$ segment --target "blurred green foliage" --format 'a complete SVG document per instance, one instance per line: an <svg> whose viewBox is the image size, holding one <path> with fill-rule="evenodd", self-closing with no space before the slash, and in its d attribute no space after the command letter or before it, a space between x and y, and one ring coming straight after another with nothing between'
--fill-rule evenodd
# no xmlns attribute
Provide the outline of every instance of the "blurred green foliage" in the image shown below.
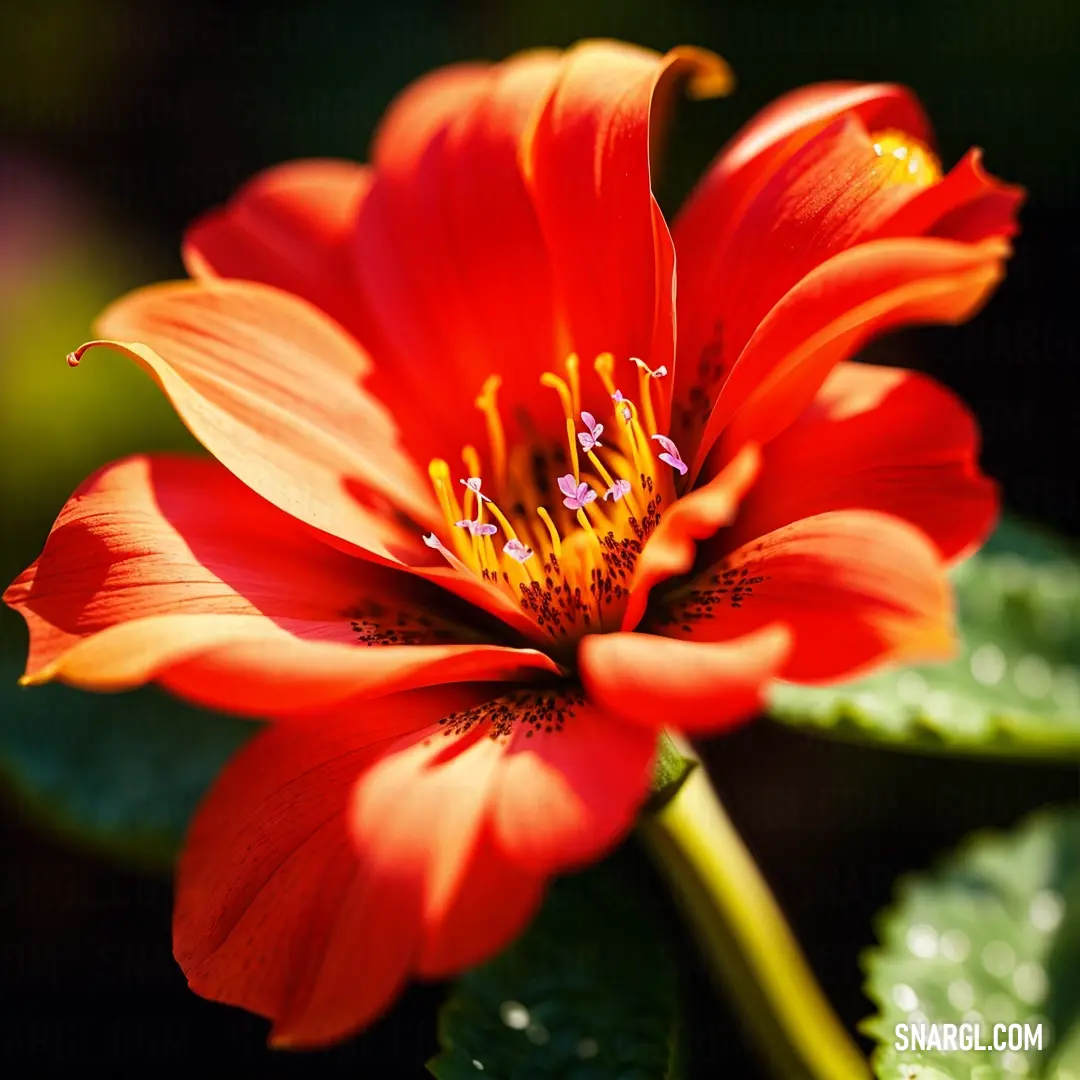
<svg viewBox="0 0 1080 1080"><path fill-rule="evenodd" d="M867 992L881 1012L864 1026L880 1043L874 1059L876 1075L884 1080L915 1076L922 1080L1006 1080L1019 1076L1065 1080L1080 1073L1080 814L1074 809L1034 816L1009 834L978 834L931 872L903 879L894 904L879 917L879 945L866 954ZM980 1024L982 1044L993 1044L995 1024L1042 1024L1042 1048L1011 1050L899 1050L894 1047L896 1024Z"/></svg>
<svg viewBox="0 0 1080 1080"><path fill-rule="evenodd" d="M888 670L855 681L817 687L778 683L771 692L769 713L782 722L827 734L913 749L1022 757L1080 760L1080 561L1070 546L1052 535L1007 518L983 550L953 571L961 648L951 662Z"/></svg>
<svg viewBox="0 0 1080 1080"><path fill-rule="evenodd" d="M5 528L0 560L9 577L17 561L27 562L36 552L25 544L36 533L42 540L46 528L74 487L98 464L138 450L194 448L194 443L156 386L133 365L104 350L92 354L93 363L76 372L64 362L68 350L90 336L92 319L112 300L136 283L130 241L112 231L78 227L37 263L32 279L0 295L0 461L0 500Z"/></svg>
<svg viewBox="0 0 1080 1080"><path fill-rule="evenodd" d="M636 863L626 850L587 871L555 881L540 913L525 934L498 957L462 976L442 1011L439 1028L442 1051L427 1067L438 1080L470 1080L489 1075L505 1080L608 1080L677 1080L683 1074L678 1063L678 973L672 959L673 938L662 911L634 872Z"/></svg>
<svg viewBox="0 0 1080 1080"><path fill-rule="evenodd" d="M71 840L133 864L163 870L172 865L197 804L227 760L262 725L196 710L152 688L119 695L89 694L59 685L31 688L17 687L18 667L8 658L0 658L0 774L43 821Z"/></svg>

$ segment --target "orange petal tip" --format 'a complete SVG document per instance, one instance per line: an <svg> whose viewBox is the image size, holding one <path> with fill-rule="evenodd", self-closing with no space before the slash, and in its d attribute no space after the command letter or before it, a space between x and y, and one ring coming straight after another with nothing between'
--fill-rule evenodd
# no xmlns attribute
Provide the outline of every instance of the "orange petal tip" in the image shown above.
<svg viewBox="0 0 1080 1080"><path fill-rule="evenodd" d="M66 361L69 367L75 368L79 366L85 352L94 347L109 343L99 340L93 340L82 344L77 348L66 355Z"/></svg>
<svg viewBox="0 0 1080 1080"><path fill-rule="evenodd" d="M720 56L710 50L694 46L680 46L672 53L688 65L686 88L687 96L694 100L704 100L726 96L734 90L736 83L735 75L729 64Z"/></svg>

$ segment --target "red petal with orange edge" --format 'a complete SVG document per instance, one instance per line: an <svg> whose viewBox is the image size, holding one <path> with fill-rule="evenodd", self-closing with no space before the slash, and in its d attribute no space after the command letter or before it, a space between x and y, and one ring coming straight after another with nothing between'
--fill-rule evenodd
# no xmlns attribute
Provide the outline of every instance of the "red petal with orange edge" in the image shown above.
<svg viewBox="0 0 1080 1080"><path fill-rule="evenodd" d="M1025 196L1024 188L1003 183L985 171L980 150L972 149L939 183L925 189L903 206L876 232L876 236L930 235L972 242L994 236L1011 237L1019 231L1016 216Z"/></svg>
<svg viewBox="0 0 1080 1080"><path fill-rule="evenodd" d="M717 332L722 354L705 381L695 380L699 393L710 400L760 322L779 299L813 269L834 255L872 237L880 226L917 195L920 189L912 183L895 181L896 158L876 153L870 134L855 116L843 115L808 139L785 160L744 208L728 234L714 239L723 246L723 260L710 280L712 291L699 312L688 312L688 331L693 339L695 319L706 321Z"/></svg>
<svg viewBox="0 0 1080 1080"><path fill-rule="evenodd" d="M682 641L647 634L621 633L585 637L579 650L580 676L591 699L613 714L654 728L663 725L689 732L713 732L729 728L753 715L761 706L763 688L782 671L791 648L791 633L780 624L729 641L709 642Z"/></svg>
<svg viewBox="0 0 1080 1080"><path fill-rule="evenodd" d="M285 1045L317 1045L341 1039L381 1013L410 972L442 976L492 955L519 931L537 904L545 874L606 851L624 834L647 791L655 731L605 718L590 706L563 700L560 730L538 728L520 711L521 697L486 702L476 693L446 689L393 696L370 703L359 722L352 711L333 712L311 727L279 726L258 738L225 770L196 817L180 867L174 931L177 957L197 992L262 1013L275 1021L272 1041Z"/></svg>
<svg viewBox="0 0 1080 1080"><path fill-rule="evenodd" d="M371 369L366 355L337 325L308 304L284 292L254 283L222 280L158 285L137 291L114 304L98 319L97 330L156 379L195 436L228 468L257 493L295 517L345 543L391 560L411 550L422 563L419 534L395 523L391 509L398 508L425 522L438 521L438 511L425 480L400 444L390 415L360 385Z"/></svg>
<svg viewBox="0 0 1080 1080"><path fill-rule="evenodd" d="M878 664L947 658L954 651L952 597L941 558L926 535L902 520L870 511L837 511L803 519L738 548L666 599L644 626L648 631L695 642L725 641L780 622L792 630L793 649L781 677L801 683L847 678Z"/></svg>
<svg viewBox="0 0 1080 1080"><path fill-rule="evenodd" d="M476 696L446 689L393 696L372 703L360 718L350 709L326 716L318 726L277 726L252 741L225 769L194 817L179 864L174 924L174 951L193 989L204 996L246 1008L276 1020L274 1036L282 1043L314 1046L342 1038L381 1013L406 977L419 943L424 884L421 869L397 857L392 843L359 851L349 826L349 807L355 785L405 733L423 730L442 716L476 700ZM350 978L341 980L341 964L349 965Z"/></svg>
<svg viewBox="0 0 1080 1080"><path fill-rule="evenodd" d="M556 363L556 312L550 265L539 224L519 166L520 141L529 118L557 68L557 54L536 51L487 69L459 74L449 109L444 94L449 73L441 72L415 85L391 111L377 142L377 179L358 221L353 247L355 271L378 345L372 388L394 411L405 429L411 450L423 457L455 457L462 445L477 442L484 423L473 402L490 374L502 375L501 412L512 439L517 433L518 407L536 405L539 374ZM419 113L418 130L407 121Z"/></svg>
<svg viewBox="0 0 1080 1080"><path fill-rule="evenodd" d="M927 376L900 369L845 363L833 370L808 409L764 449L761 474L740 508L732 529L722 537L729 549L802 518L833 510L868 509L889 513L913 523L935 541L945 559L956 559L976 548L991 531L999 510L996 485L978 470L979 435L976 423L958 398Z"/></svg>
<svg viewBox="0 0 1080 1080"><path fill-rule="evenodd" d="M784 95L753 118L718 155L676 217L672 228L679 266L678 315L678 360L674 379L677 400L688 403L690 387L699 380L698 364L711 363L715 345L719 278L731 271L726 246L729 232L743 219L745 209L774 172L805 142L838 117L848 112L858 117L867 130L900 129L925 142L930 138L929 124L916 98L904 87L888 84L837 83L812 85ZM735 359L728 349L728 364Z"/></svg>
<svg viewBox="0 0 1080 1080"><path fill-rule="evenodd" d="M747 343L718 397L699 447L696 469L700 467L715 439L723 432L722 461L748 441L764 445L786 427L808 405L835 364L845 360L877 334L904 324L960 322L975 313L1001 278L1008 242L996 238L972 245L934 238L901 238L870 241L834 256L807 275L775 305Z"/></svg>
<svg viewBox="0 0 1080 1080"><path fill-rule="evenodd" d="M359 208L371 182L372 172L367 167L337 160L302 160L267 169L243 186L226 206L205 215L186 232L183 248L185 264L193 277L224 277L257 281L289 291L313 303L347 327L355 328L357 297L349 259L349 243Z"/></svg>
<svg viewBox="0 0 1080 1080"><path fill-rule="evenodd" d="M23 614L32 633L26 681L56 679L95 690L120 690L155 679L199 703L251 715L281 715L341 700L441 682L519 678L533 670L557 670L542 653L485 645L483 636L439 614L446 595L410 576L346 555L323 544L316 534L254 494L214 460L193 458L138 457L106 467L83 484L62 511L38 561L6 592L4 600Z"/></svg>
<svg viewBox="0 0 1080 1080"><path fill-rule="evenodd" d="M696 80L704 93L725 91L731 81L727 67L718 57L697 49L675 49L665 55L605 40L579 44L565 55L561 71L525 145L524 164L551 255L570 340L567 345L588 365L599 353L611 351L621 362L634 355L645 359L652 368L672 365L674 345L674 245L652 192L650 160L678 78ZM665 425L670 397L667 382L660 383L660 422Z"/></svg>

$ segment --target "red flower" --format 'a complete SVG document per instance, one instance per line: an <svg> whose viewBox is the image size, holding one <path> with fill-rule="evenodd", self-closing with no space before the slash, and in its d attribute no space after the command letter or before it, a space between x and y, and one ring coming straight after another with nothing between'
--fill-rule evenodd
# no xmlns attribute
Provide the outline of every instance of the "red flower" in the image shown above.
<svg viewBox="0 0 1080 1080"><path fill-rule="evenodd" d="M942 177L919 105L900 87L836 84L800 90L765 110L720 154L670 232L650 189L650 154L677 76L699 94L724 88L725 65L699 50L652 53L608 42L438 72L405 92L382 123L369 166L310 160L267 171L189 232L184 251L193 279L128 295L100 318L99 333L150 373L215 460L139 456L101 469L66 504L39 559L5 594L32 631L26 679L113 690L153 681L199 703L278 721L228 767L195 819L179 869L175 950L195 991L272 1017L276 1042L315 1045L345 1036L379 1014L409 973L441 977L503 947L532 913L547 875L597 857L626 833L646 793L658 730L718 731L753 713L769 679L833 680L882 663L943 655L952 647L946 563L980 542L995 517L995 489L976 469L977 430L960 403L925 376L846 362L868 338L903 323L960 321L974 313L1000 278L1020 194L984 174L976 151Z"/></svg>

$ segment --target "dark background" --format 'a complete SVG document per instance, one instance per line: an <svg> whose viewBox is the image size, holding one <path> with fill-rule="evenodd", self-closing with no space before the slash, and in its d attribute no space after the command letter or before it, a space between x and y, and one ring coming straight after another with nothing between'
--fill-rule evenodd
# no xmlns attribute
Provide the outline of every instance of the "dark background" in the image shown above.
<svg viewBox="0 0 1080 1080"><path fill-rule="evenodd" d="M301 156L363 157L373 126L395 91L438 64L603 34L663 49L683 41L711 47L729 58L741 82L733 98L685 108L675 129L663 192L670 211L718 147L752 112L786 89L821 79L897 80L913 86L930 110L946 167L971 144L984 146L989 169L1030 189L1010 276L985 313L963 329L914 331L876 347L877 357L931 371L970 402L984 427L984 467L1001 481L1008 505L1075 537L1080 530L1075 467L1080 438L1077 398L1077 245L1080 210L1080 6L1072 0L908 0L903 4L699 0L456 2L225 3L208 0L0 3L0 576L6 582L34 557L63 498L96 465L128 451L188 445L183 431L142 375L104 358L93 379L64 379L63 353L86 337L89 320L107 301L134 284L181 274L177 245L184 225L266 164ZM434 1046L434 1014L441 988L414 988L379 1027L345 1047L322 1055L274 1055L264 1049L265 1022L194 997L170 957L168 878L121 868L49 836L12 797L0 802L0 1063L35 1063L35 1072L100 1063L121 1072L176 1065L243 1065L264 1072L418 1077ZM944 761L824 743L759 724L708 748L707 759L720 790L775 888L820 977L849 1026L871 1011L860 990L857 952L872 941L869 919L888 900L895 875L924 865L973 827L1009 824L1036 805L1076 798L1076 769ZM680 957L691 983L692 1076L755 1075L735 1027L685 946ZM18 618L0 611L0 659L19 657L26 643ZM21 708L9 694L0 708Z"/></svg>

